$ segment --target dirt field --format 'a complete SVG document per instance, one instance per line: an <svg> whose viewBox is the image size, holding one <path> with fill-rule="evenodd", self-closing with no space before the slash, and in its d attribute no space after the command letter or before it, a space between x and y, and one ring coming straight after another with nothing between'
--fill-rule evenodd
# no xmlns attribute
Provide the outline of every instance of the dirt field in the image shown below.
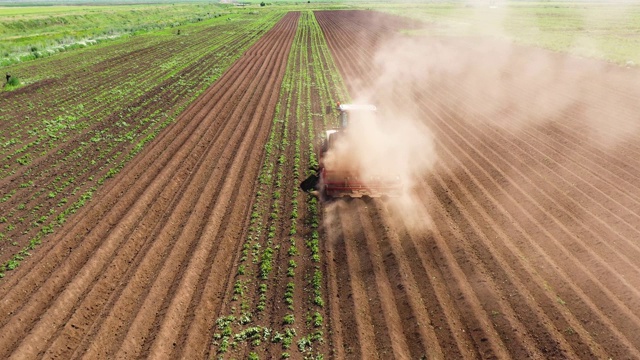
<svg viewBox="0 0 640 360"><path fill-rule="evenodd" d="M262 358L301 357L323 354L325 358L470 359L639 359L640 353L640 207L638 125L638 72L532 48L516 47L495 40L459 38L403 38L397 31L417 26L397 17L362 11L323 11L287 14L174 122L96 193L95 197L0 283L0 358L246 358L254 353ZM314 136L332 125L322 109L332 101L347 99L334 73L332 56L353 100L372 102L406 133L388 132L407 153L408 196L397 199L357 199L332 201L319 205L297 188L313 158ZM289 331L294 343L287 348L281 335ZM227 338L235 342L228 351L222 344Z"/></svg>
<svg viewBox="0 0 640 360"><path fill-rule="evenodd" d="M404 50L397 47L403 42L392 35L401 26L396 19L359 12L319 12L315 13L353 98L373 88L383 93L368 98L380 107L391 107L400 113L409 111L432 131L437 160L432 170L418 179L411 214L401 212L380 200L351 200L325 207L333 343L336 357L374 358L514 358L630 359L640 357L639 230L638 164L637 123L638 73L535 49L518 48L482 39L425 39ZM378 86L390 74L401 79L407 70L410 79L399 84L390 81ZM395 49L396 64L384 58L387 48ZM422 227L407 219L417 214Z"/></svg>
<svg viewBox="0 0 640 360"><path fill-rule="evenodd" d="M148 148L131 162L119 177L105 188L91 205L62 230L59 236L41 247L31 260L19 268L20 273L2 283L0 357L34 358L40 356L62 358L83 356L89 358L131 358L135 357L166 358L202 358L209 347L216 308L220 306L219 292L224 290L241 234L250 209L254 185L267 136L298 17L298 13L290 13L257 43Z"/></svg>

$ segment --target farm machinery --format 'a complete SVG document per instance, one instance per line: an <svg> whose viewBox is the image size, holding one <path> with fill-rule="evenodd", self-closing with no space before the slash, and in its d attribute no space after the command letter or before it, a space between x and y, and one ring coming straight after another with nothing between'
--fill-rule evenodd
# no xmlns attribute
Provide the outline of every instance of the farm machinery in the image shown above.
<svg viewBox="0 0 640 360"><path fill-rule="evenodd" d="M370 129L375 128L377 120L377 110L374 105L362 104L338 104L335 108L338 112L340 128L326 130L318 151L319 167L316 171L317 175L310 177L301 185L304 190L314 189L320 193L323 198L396 196L400 195L403 185L400 177L374 165L376 153L376 138L372 137ZM332 107L327 107L327 113L332 111Z"/></svg>

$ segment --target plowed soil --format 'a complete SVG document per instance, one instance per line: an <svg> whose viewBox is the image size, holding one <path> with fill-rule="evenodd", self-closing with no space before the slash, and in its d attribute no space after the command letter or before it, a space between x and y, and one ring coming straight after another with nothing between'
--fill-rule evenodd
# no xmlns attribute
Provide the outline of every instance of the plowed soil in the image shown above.
<svg viewBox="0 0 640 360"><path fill-rule="evenodd" d="M425 38L414 42L400 65L413 72L411 81L370 99L381 108L413 109L413 116L432 129L438 161L433 169L418 180L413 196L419 206L412 210L421 220L420 228L383 199L340 201L325 207L325 230L327 235L332 337L336 358L429 358L640 359L640 246L639 147L632 134L637 134L638 94L637 71L622 69L596 62L490 40ZM396 31L410 27L394 18L372 13L348 12L315 12L352 98L375 86L386 70L379 57L402 40Z"/></svg>
<svg viewBox="0 0 640 360"><path fill-rule="evenodd" d="M395 71L414 71L410 81L367 98L380 108L408 112L431 131L436 163L416 179L412 189L412 213L401 213L390 199L352 199L323 203L319 262L311 261L302 243L316 229L306 221L310 205L300 203L300 218L280 220L273 243L278 245L263 312L244 325L278 329L289 312L281 299L290 281L294 284L293 327L313 329L310 309L325 317L314 350L332 358L396 359L640 359L640 148L637 143L638 72L493 40L457 38L419 38L405 54ZM335 96L339 81L326 82L331 70L329 52L296 65L296 70L307 75L314 60L323 63L322 72L296 82L292 105L302 104L311 122L273 121L300 14L289 13L113 179L0 284L0 358L136 358L199 359L226 355L215 340L218 318L237 311L233 284L239 270L242 241L248 237L258 180L271 128L282 125L285 141L313 148L312 134L324 128L321 102ZM377 89L386 67L378 61L385 50L407 40L400 31L417 25L396 17L365 11L324 11L314 13L352 98L359 99L365 90ZM238 343L233 356L255 351L267 358L280 358L285 350L296 358L307 354L297 342L290 351L266 335L261 344ZM284 274L293 256L285 256L289 224L300 224L296 237L301 253L296 277L290 280ZM282 176L282 199L291 196L300 179L289 173ZM316 273L321 275L322 304L313 304L310 283ZM258 302L259 281L246 286L251 307ZM318 32L302 33L309 49L319 46ZM295 150L278 144L285 163L291 159ZM261 264L247 256L247 272ZM275 197L275 188L267 187L267 197ZM288 198L284 216L293 210ZM266 220L266 211L254 217Z"/></svg>
<svg viewBox="0 0 640 360"><path fill-rule="evenodd" d="M202 358L208 352L216 308L220 306L220 292L226 288L231 264L240 244L234 240L242 235L251 205L254 187L271 123L299 13L290 13L262 38L148 147L123 170L122 174L100 191L90 207L85 209L2 284L0 308L0 358L113 358Z"/></svg>

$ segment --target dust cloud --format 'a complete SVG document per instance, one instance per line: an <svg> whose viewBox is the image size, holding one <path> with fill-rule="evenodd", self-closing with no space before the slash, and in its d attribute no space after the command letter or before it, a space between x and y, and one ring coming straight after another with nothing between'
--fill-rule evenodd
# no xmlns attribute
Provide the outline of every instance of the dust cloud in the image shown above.
<svg viewBox="0 0 640 360"><path fill-rule="evenodd" d="M502 8L503 2L499 2L489 19L485 10L470 13L483 19L465 19L476 24L486 24L491 30L478 36L414 36L390 35L380 42L370 65L372 77L351 79L352 103L377 105L376 116L364 116L350 123L345 135L345 145L337 146L327 154L327 160L343 159L364 178L385 175L399 177L404 184L402 196L387 201L395 212L404 216L417 226L431 222L417 215L424 204L424 194L416 194L413 190L433 169L438 160L434 123L454 118L475 127L489 126L515 137L520 133L552 123L568 131L575 131L598 147L611 148L635 136L640 128L640 122L631 115L640 113L638 104L640 76L637 69L629 69L612 63L515 43L501 26L510 13ZM531 36L539 36L541 31L533 26L535 19L523 17L520 22L531 28ZM583 22L587 25L598 22L590 11ZM573 38L576 47L584 46L585 36Z"/></svg>
<svg viewBox="0 0 640 360"><path fill-rule="evenodd" d="M509 131L517 131L551 122L579 119L581 131L606 147L616 146L621 141L628 140L640 130L639 122L629 120L629 115L638 112L640 74L634 60L640 57L640 48L632 45L635 40L621 40L637 27L633 25L632 17L640 10L637 1L598 3L584 1L562 2L555 4L532 4L502 1L479 1L467 1L452 18L466 25L462 30L456 29L456 36L429 36L398 40L423 58L424 63L417 75L424 83L423 94L434 94L447 111L486 125L502 127Z"/></svg>
<svg viewBox="0 0 640 360"><path fill-rule="evenodd" d="M327 168L338 169L355 173L353 177L366 180L371 179L399 179L401 190L385 200L391 212L402 217L404 222L414 227L430 225L430 220L418 215L417 207L424 202L412 191L417 183L421 182L437 162L437 158L433 133L424 120L420 111L421 103L405 97L408 90L417 85L425 75L417 75L414 69L421 69L425 59L415 52L413 47L401 42L390 42L378 51L375 60L375 77L373 82L363 81L355 93L353 104L371 104L377 106L377 111L373 112L361 110L350 112L348 127L341 133L341 137L326 154L324 161Z"/></svg>

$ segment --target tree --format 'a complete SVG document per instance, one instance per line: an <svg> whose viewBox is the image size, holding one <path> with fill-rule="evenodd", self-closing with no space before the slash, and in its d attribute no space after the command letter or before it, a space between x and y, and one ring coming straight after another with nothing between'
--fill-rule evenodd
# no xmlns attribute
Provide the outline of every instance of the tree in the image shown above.
<svg viewBox="0 0 640 360"><path fill-rule="evenodd" d="M265 2L261 2L260 5L262 7L266 6Z"/></svg>

